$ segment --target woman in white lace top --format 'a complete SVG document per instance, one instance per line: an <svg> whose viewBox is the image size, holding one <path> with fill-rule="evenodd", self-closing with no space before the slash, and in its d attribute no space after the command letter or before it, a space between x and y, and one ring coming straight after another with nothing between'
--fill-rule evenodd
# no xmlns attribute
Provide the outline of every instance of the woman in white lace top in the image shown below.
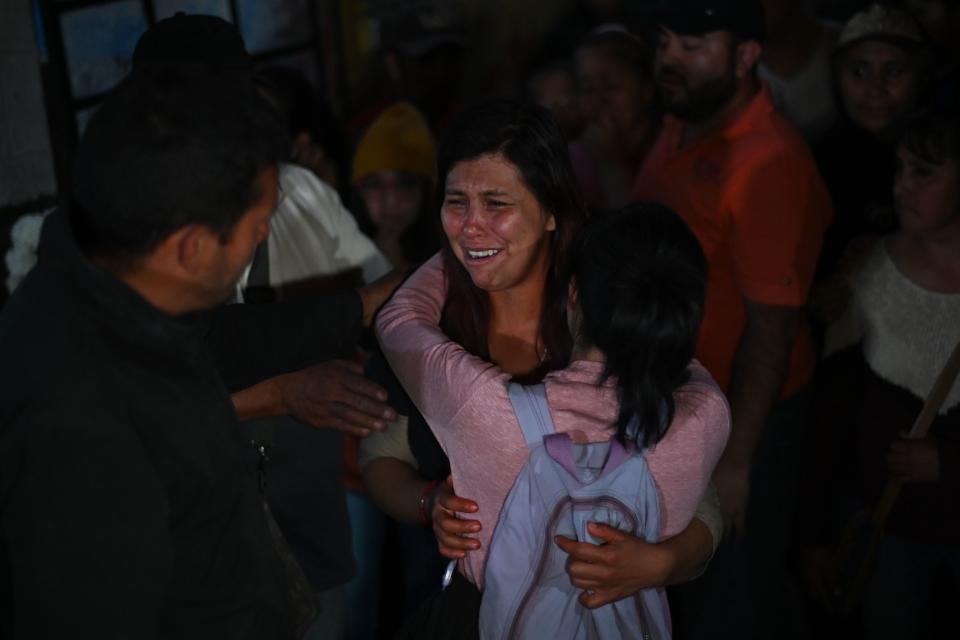
<svg viewBox="0 0 960 640"><path fill-rule="evenodd" d="M926 439L904 439L935 380L960 338L960 120L956 113L928 113L912 119L900 141L894 197L900 230L880 239L852 263L848 275L852 296L844 324L833 327L828 340L835 351L822 367L818 433L828 471L818 499L842 494L846 478L851 499L874 505L889 477L897 477L904 485L886 527L874 571L862 601L867 638L927 638L938 573L947 570L957 583L960 573L960 385L955 381ZM812 532L805 556L808 581L816 597L828 604L838 585L827 561L825 540Z"/></svg>

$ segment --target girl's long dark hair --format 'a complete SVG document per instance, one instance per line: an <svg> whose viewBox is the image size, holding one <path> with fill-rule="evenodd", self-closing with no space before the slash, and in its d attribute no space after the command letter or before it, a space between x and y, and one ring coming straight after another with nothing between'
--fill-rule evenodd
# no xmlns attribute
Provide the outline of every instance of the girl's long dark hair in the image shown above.
<svg viewBox="0 0 960 640"><path fill-rule="evenodd" d="M655 444L665 435L675 413L674 392L689 379L688 366L694 355L704 306L707 269L705 256L696 237L676 213L657 203L638 203L594 221L586 230L578 247L573 267L576 286L579 323L578 344L597 347L606 355L606 363L602 380L616 377L620 406L616 424L617 436L625 443L632 441L643 447ZM640 420L635 432L631 423L635 416Z"/></svg>
<svg viewBox="0 0 960 640"><path fill-rule="evenodd" d="M443 201L446 177L456 163L490 154L501 154L516 167L524 183L545 211L554 215L556 225L549 251L549 263L544 287L539 333L547 354L539 367L529 375L520 378L526 382L536 381L549 371L566 367L573 346L566 319L566 296L570 259L575 242L586 222L586 209L571 168L566 142L558 125L549 111L541 107L507 100L499 100L482 104L466 111L444 137L438 151L438 203ZM490 318L489 294L474 285L468 273L453 253L448 240L444 238L442 249L448 281L448 294L440 325L448 335L472 353L489 360L488 333Z"/></svg>

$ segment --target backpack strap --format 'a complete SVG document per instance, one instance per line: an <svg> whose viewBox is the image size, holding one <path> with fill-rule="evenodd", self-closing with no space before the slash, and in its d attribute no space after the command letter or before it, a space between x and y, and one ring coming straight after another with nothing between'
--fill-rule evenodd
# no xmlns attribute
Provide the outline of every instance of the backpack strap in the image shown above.
<svg viewBox="0 0 960 640"><path fill-rule="evenodd" d="M525 386L511 381L508 385L508 393L516 415L529 449L542 443L545 436L553 434L555 430L550 414L546 398L545 385L541 383L536 385Z"/></svg>

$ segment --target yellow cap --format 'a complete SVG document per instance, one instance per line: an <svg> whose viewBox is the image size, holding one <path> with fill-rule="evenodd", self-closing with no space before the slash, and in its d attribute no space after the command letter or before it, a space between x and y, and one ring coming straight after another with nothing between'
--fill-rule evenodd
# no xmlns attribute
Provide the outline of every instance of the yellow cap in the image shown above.
<svg viewBox="0 0 960 640"><path fill-rule="evenodd" d="M425 117L412 105L404 101L389 106L368 128L357 147L353 160L352 171L352 181L356 182L366 176L381 171L398 171L418 174L433 179L435 173L436 151L434 142Z"/></svg>

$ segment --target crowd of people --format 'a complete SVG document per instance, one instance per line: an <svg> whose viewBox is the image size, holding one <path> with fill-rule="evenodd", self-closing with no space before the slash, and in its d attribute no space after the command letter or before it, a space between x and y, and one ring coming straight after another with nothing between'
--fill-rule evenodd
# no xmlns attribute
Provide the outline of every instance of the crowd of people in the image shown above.
<svg viewBox="0 0 960 640"><path fill-rule="evenodd" d="M472 51L457 29L423 20L384 35L382 94L340 124L307 81L287 68L256 68L236 27L216 17L179 14L153 25L137 43L131 71L92 116L79 144L69 195L44 224L37 265L0 313L0 577L0 637L335 639L414 638L952 638L960 634L951 606L960 586L960 60L960 4L953 0L853 3L831 22L802 0L678 0L635 13L597 2L580 25L561 25L530 64L520 96L465 103L455 85Z"/></svg>

